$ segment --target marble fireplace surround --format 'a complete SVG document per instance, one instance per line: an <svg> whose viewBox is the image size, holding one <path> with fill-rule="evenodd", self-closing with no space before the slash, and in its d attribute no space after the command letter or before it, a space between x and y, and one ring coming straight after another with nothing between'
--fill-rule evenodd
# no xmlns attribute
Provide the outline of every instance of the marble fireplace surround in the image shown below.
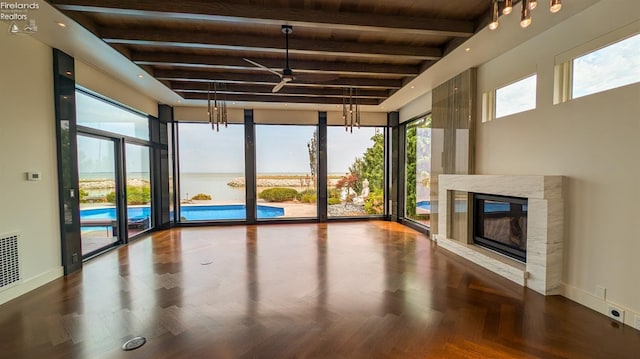
<svg viewBox="0 0 640 359"><path fill-rule="evenodd" d="M439 205L438 232L434 237L438 245L455 253L479 265L519 284L530 288L544 295L560 294L561 287L563 252L563 176L517 176L495 175L439 175ZM447 191L459 191L521 197L528 198L527 237L527 260L525 264L472 244L470 238L453 240L448 232L452 204L448 202ZM467 221L473 221L470 213Z"/></svg>

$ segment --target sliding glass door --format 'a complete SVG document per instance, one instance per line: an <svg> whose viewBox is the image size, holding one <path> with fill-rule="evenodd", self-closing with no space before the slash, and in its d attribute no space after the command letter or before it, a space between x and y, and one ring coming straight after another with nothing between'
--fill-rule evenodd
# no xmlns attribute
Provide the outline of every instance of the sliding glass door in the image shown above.
<svg viewBox="0 0 640 359"><path fill-rule="evenodd" d="M127 229L128 238L141 232L151 228L151 195L150 158L150 147L129 143L125 144L126 180Z"/></svg>
<svg viewBox="0 0 640 359"><path fill-rule="evenodd" d="M111 246L121 241L119 230L118 202L115 194L119 192L117 168L117 143L114 139L95 137L84 135L78 135L78 159L80 212L82 255L86 256Z"/></svg>
<svg viewBox="0 0 640 359"><path fill-rule="evenodd" d="M406 125L406 143L405 174L406 178L405 199L405 217L423 224L430 227L431 199L430 200L431 169L431 142L432 138L431 117L425 116Z"/></svg>

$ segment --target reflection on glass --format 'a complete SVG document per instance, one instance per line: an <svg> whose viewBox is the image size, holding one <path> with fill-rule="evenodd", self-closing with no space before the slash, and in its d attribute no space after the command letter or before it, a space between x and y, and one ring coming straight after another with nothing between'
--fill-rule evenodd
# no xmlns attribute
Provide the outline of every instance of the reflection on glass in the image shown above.
<svg viewBox="0 0 640 359"><path fill-rule="evenodd" d="M150 169L150 150L148 147L127 143L125 147L126 169L126 193L127 213L128 221L127 226L129 238L130 237L145 230L151 228L151 192ZM114 198L116 193L113 193Z"/></svg>
<svg viewBox="0 0 640 359"><path fill-rule="evenodd" d="M372 127L362 127L351 132L345 132L344 127L327 127L328 167L328 216L332 217L345 216L356 216L379 215L384 213L384 134L382 128Z"/></svg>
<svg viewBox="0 0 640 359"><path fill-rule="evenodd" d="M431 157L431 117L427 116L419 119L407 125L406 130L406 194L405 200L406 208L405 216L413 220L418 221L426 225L430 225L430 179Z"/></svg>
<svg viewBox="0 0 640 359"><path fill-rule="evenodd" d="M256 125L256 156L258 205L257 218L262 219L284 217L306 218L311 217L317 217L317 161L318 147L316 126L258 125Z"/></svg>
<svg viewBox="0 0 640 359"><path fill-rule="evenodd" d="M170 222L174 222L175 215L174 192L174 172L173 168L174 164L173 159L174 154L173 151L173 124L167 124L167 135L169 143L168 148L168 169L169 191L169 204Z"/></svg>
<svg viewBox="0 0 640 359"><path fill-rule="evenodd" d="M76 90L77 124L79 125L115 133L147 140L149 139L149 122L147 117L87 94Z"/></svg>
<svg viewBox="0 0 640 359"><path fill-rule="evenodd" d="M78 150L79 190L82 256L118 242L117 217L115 198L115 185L116 181L115 164L115 152L114 141L79 135L77 138Z"/></svg>
<svg viewBox="0 0 640 359"><path fill-rule="evenodd" d="M244 148L244 127L240 125L231 125L217 132L212 130L208 123L180 123L178 128L179 138L180 188L180 199L181 203L180 214L182 221L246 219Z"/></svg>

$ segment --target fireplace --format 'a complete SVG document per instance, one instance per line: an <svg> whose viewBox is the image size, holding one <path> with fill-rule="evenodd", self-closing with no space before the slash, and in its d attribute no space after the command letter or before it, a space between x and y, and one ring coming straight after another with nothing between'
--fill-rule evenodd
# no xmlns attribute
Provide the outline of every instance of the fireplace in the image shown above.
<svg viewBox="0 0 640 359"><path fill-rule="evenodd" d="M528 202L525 198L473 193L473 243L526 263L527 235L527 220Z"/></svg>

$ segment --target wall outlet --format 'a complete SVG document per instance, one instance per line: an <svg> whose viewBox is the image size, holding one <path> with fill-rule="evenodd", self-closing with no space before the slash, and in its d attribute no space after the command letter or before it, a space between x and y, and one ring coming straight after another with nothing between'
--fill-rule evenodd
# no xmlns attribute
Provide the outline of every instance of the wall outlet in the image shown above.
<svg viewBox="0 0 640 359"><path fill-rule="evenodd" d="M634 325L635 329L640 330L640 315L635 315Z"/></svg>
<svg viewBox="0 0 640 359"><path fill-rule="evenodd" d="M599 299L604 301L606 298L606 288L602 286L596 286L596 293L595 293L598 298Z"/></svg>
<svg viewBox="0 0 640 359"><path fill-rule="evenodd" d="M621 309L617 307L609 305L608 314L609 317L613 319L622 323L624 323L624 310Z"/></svg>

